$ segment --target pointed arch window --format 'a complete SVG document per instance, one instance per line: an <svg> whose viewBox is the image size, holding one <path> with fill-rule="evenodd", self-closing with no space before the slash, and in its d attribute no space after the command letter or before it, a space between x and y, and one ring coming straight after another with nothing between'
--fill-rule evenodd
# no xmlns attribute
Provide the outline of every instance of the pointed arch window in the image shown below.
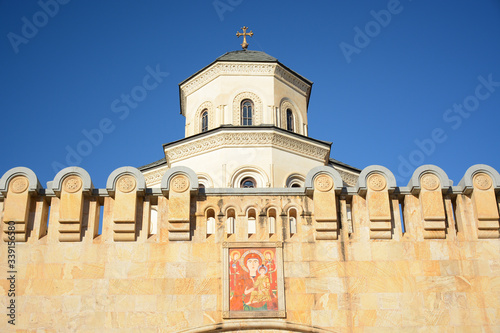
<svg viewBox="0 0 500 333"><path fill-rule="evenodd" d="M241 106L241 125L248 126L254 125L253 124L253 114L254 106L252 101L247 99L242 101Z"/></svg>
<svg viewBox="0 0 500 333"><path fill-rule="evenodd" d="M201 132L205 132L208 131L208 110L206 109L202 111L201 116Z"/></svg>
<svg viewBox="0 0 500 333"><path fill-rule="evenodd" d="M293 111L292 113L291 109L287 109L286 114L286 120L287 130L293 132L294 130L294 122Z"/></svg>

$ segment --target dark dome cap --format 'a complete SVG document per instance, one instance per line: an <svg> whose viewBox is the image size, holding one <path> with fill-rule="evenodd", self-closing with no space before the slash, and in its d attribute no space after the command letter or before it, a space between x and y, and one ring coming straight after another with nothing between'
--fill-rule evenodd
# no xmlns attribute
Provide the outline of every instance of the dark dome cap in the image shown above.
<svg viewBox="0 0 500 333"><path fill-rule="evenodd" d="M249 62L277 62L277 59L263 52L259 51L241 50L236 51L228 52L221 56L214 61L228 61Z"/></svg>

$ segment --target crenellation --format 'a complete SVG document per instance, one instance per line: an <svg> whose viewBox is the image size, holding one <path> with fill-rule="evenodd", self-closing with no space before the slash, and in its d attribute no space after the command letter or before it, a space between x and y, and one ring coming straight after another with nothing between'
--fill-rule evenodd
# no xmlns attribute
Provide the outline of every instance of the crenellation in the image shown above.
<svg viewBox="0 0 500 333"><path fill-rule="evenodd" d="M197 239L206 239L207 209L212 209L217 219L217 231L213 238L218 242L231 237L237 240L278 238L285 231L283 240L301 233L302 229L306 230L311 216L316 240L337 240L341 229L349 228L347 236L356 239L360 238L405 240L439 239L458 240L489 238L499 238L499 213L500 199L494 190L498 187L489 173L477 171L470 179L470 186L463 181L459 188L443 185L442 176L423 170L417 184L411 183L406 187L391 187L384 174L375 172L366 175L364 183L359 182L356 188L357 194L350 194L342 191L328 174L315 173L310 183L312 190L309 195L283 194L278 196L265 194L265 189L258 198L252 194L235 197L218 194L204 194L200 196L193 191L190 179L186 175L169 173L169 190L153 191L138 190L134 175L122 175L115 180L118 186L106 189L110 196L103 196L99 190L84 191L84 181L79 175L67 173L48 185L55 195L51 196L49 191L29 195L26 185L14 192L10 184L1 203L5 237L9 221L13 221L20 241L34 242L48 236L50 242L65 241L77 241L92 242L100 236L105 242L123 240L117 234L130 234L126 240L161 242L166 235L172 240L187 240L193 236ZM235 233L228 235L225 226L229 209L235 210ZM249 209L255 212L256 232L248 234L247 222ZM269 232L269 210L275 210L275 233ZM296 215L297 231L291 232L292 211ZM11 184L17 181L28 183L26 176L11 177ZM104 212L101 236L99 232L99 217L101 208ZM157 218L153 223L151 211L154 205ZM157 231L151 235L152 223L156 224ZM445 184L451 182L446 177Z"/></svg>
<svg viewBox="0 0 500 333"><path fill-rule="evenodd" d="M220 190L215 194L194 189L189 169L165 173L169 184L154 191L119 184L124 177L137 186L141 182L132 173L115 175L111 187L83 192L85 179L80 176L81 186L76 192L65 193L65 181L76 174L66 176L48 185L55 191L37 191L28 196L30 202L23 214L27 214L26 241L17 243L19 267L16 289L19 309L19 324L29 329L43 325L59 330L86 327L88 331L152 328L166 324L166 331L179 331L212 326L215 322L228 327L235 323L249 323L228 318L224 313L223 285L228 282L223 275L224 247L236 242L282 242L285 319L269 319L277 329L301 324L343 331L411 331L420 328L429 331L442 331L450 327L464 330L498 325L500 285L500 244L498 238L483 238L482 230L496 230L480 221L495 221L500 201L489 169L492 186L485 190L475 184L473 175L470 183L451 187L451 182L431 168L419 169L417 181L399 187L378 167L368 167L364 177L351 191L344 184L336 185L338 174L314 172L307 178L303 189L276 194L272 188L253 191L238 190L238 196ZM78 236L67 241L59 235L69 232L60 225L69 224L74 216L81 227ZM7 191L0 205L2 216L9 209L11 192ZM228 233L226 226L232 210L235 218L235 233ZM248 216L256 217L256 233L248 234ZM207 222L212 215L215 220L215 233L207 234ZM7 280L0 282L2 305L6 301ZM81 193L77 200L70 200L61 209L65 195ZM116 234L125 231L135 237L127 241L116 238ZM490 190L488 201L478 200L477 192ZM134 229L116 229L120 223L133 225ZM372 182L371 175L381 176L384 180ZM382 202L386 208L373 207L375 202ZM276 229L269 233L272 216ZM8 243L1 241L2 254ZM23 314L27 311L34 313L28 318ZM7 271L2 260L0 270ZM99 220L101 209L103 213L102 225ZM297 223L294 231L290 221ZM58 320L45 318L48 314Z"/></svg>

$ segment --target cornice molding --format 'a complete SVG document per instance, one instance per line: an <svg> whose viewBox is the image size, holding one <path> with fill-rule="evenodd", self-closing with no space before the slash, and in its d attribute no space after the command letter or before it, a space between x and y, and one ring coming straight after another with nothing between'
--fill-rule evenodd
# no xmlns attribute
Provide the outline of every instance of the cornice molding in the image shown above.
<svg viewBox="0 0 500 333"><path fill-rule="evenodd" d="M186 97L197 90L202 86L221 75L273 75L277 64L259 63L225 63L216 63L181 86L181 89Z"/></svg>
<svg viewBox="0 0 500 333"><path fill-rule="evenodd" d="M211 136L198 139L171 147L165 148L165 154L169 163L175 162L194 156L225 147L271 146L285 150L291 151L298 154L324 162L329 158L330 149L289 136L280 133L264 132L222 132Z"/></svg>
<svg viewBox="0 0 500 333"><path fill-rule="evenodd" d="M287 83L306 96L308 96L310 92L311 86L302 80L278 63L249 63L227 62L219 62L214 64L197 75L187 82L180 86L180 91L181 99L183 102L183 107L185 107L185 101L186 97L221 75L258 75L273 76Z"/></svg>
<svg viewBox="0 0 500 333"><path fill-rule="evenodd" d="M358 175L344 171L345 170L335 168L339 173L343 181L349 186L355 186L358 180L359 176L360 175Z"/></svg>
<svg viewBox="0 0 500 333"><path fill-rule="evenodd" d="M146 184L149 188L152 184L153 185L161 183L163 176L169 168L165 165L164 167L150 171L144 173L144 176Z"/></svg>
<svg viewBox="0 0 500 333"><path fill-rule="evenodd" d="M289 71L281 66L277 65L275 69L275 75L295 87L305 95L308 95L310 91L311 87L311 86L307 84L298 78Z"/></svg>

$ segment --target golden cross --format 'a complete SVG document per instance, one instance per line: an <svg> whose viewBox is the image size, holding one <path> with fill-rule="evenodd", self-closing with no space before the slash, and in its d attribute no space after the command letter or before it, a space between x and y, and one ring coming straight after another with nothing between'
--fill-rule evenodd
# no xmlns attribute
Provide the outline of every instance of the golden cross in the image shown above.
<svg viewBox="0 0 500 333"><path fill-rule="evenodd" d="M243 26L245 27L240 28L243 30L243 33L237 32L236 36L238 37L243 36L243 42L241 45L244 50L246 50L249 44L248 44L246 40L246 36L250 36L251 37L253 36L253 32L251 31L248 33L246 32L248 28L248 27Z"/></svg>

